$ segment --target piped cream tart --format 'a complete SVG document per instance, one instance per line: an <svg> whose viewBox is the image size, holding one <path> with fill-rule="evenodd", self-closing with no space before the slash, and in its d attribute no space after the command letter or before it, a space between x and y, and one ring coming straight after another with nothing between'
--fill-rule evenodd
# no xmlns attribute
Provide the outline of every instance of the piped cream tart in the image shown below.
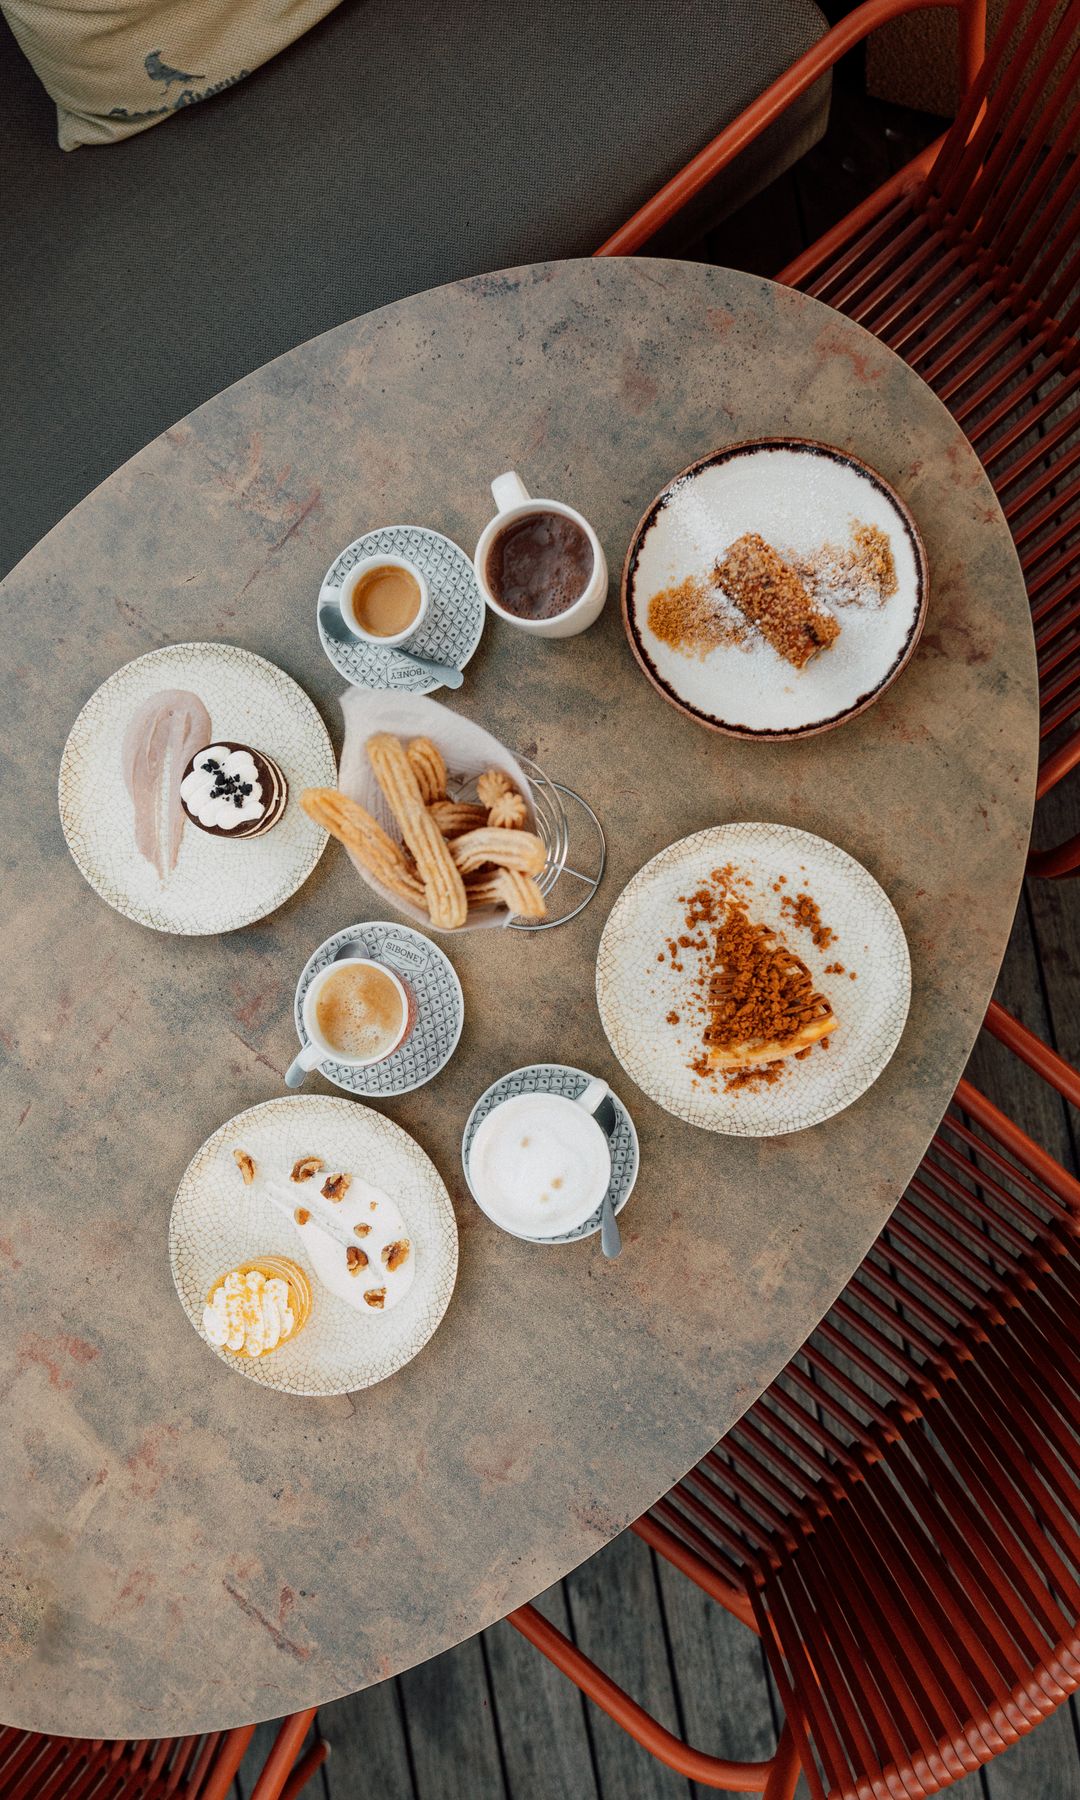
<svg viewBox="0 0 1080 1800"><path fill-rule="evenodd" d="M222 741L202 748L190 759L180 785L180 801L186 816L199 828L210 835L233 838L252 838L269 832L284 814L289 788L280 767L267 754L242 744Z"/></svg>
<svg viewBox="0 0 1080 1800"><path fill-rule="evenodd" d="M311 1286L304 1270L290 1258L273 1256L245 1262L225 1273L211 1289L203 1314L203 1330L211 1344L252 1360L267 1354L295 1337L304 1326L312 1306Z"/></svg>

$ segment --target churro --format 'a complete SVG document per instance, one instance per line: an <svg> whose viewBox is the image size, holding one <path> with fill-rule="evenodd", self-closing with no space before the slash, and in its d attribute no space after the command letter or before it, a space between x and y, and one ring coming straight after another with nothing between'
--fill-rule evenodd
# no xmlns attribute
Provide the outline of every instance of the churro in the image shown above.
<svg viewBox="0 0 1080 1800"><path fill-rule="evenodd" d="M488 810L486 822L489 826L511 829L524 828L527 818L527 808L521 793L511 790L498 797Z"/></svg>
<svg viewBox="0 0 1080 1800"><path fill-rule="evenodd" d="M405 753L415 776L424 802L428 805L446 798L448 773L445 761L441 753L432 741L424 736L409 740Z"/></svg>
<svg viewBox="0 0 1080 1800"><path fill-rule="evenodd" d="M543 896L532 877L517 870L503 868L497 873L493 882L496 898L504 904L510 912L524 918L540 919L546 916L546 906Z"/></svg>
<svg viewBox="0 0 1080 1800"><path fill-rule="evenodd" d="M415 861L424 889L425 902L433 925L439 929L454 929L466 923L467 903L460 873L447 842L427 810L413 767L400 740L388 733L377 733L367 741L367 751L372 770Z"/></svg>
<svg viewBox="0 0 1080 1800"><path fill-rule="evenodd" d="M477 783L477 791L480 802L490 808L502 795L513 791L513 783L503 770L491 767L481 775Z"/></svg>
<svg viewBox="0 0 1080 1800"><path fill-rule="evenodd" d="M428 804L428 810L443 835L450 838L489 823L489 813L481 804L467 802L457 802L447 799L441 799Z"/></svg>
<svg viewBox="0 0 1080 1800"><path fill-rule="evenodd" d="M418 874L411 870L402 849L364 808L335 789L305 789L300 796L300 804L312 819L344 844L360 865L380 884L399 897L418 905L424 905L425 890Z"/></svg>
<svg viewBox="0 0 1080 1800"><path fill-rule="evenodd" d="M515 869L526 874L535 875L543 869L546 859L543 842L533 833L516 829L485 827L468 832L450 842L449 851L458 870L465 874L479 869L486 863L492 863L503 869Z"/></svg>

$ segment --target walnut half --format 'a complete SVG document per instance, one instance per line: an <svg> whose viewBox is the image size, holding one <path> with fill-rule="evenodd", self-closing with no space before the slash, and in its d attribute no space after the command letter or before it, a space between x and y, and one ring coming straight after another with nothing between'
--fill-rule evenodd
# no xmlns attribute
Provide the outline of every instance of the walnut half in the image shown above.
<svg viewBox="0 0 1080 1800"><path fill-rule="evenodd" d="M364 1294L364 1299L367 1305L375 1309L384 1309L386 1294L386 1288L368 1289Z"/></svg>
<svg viewBox="0 0 1080 1800"><path fill-rule="evenodd" d="M347 1246L346 1251L346 1259L349 1272L355 1275L368 1266L369 1259L365 1251L356 1246Z"/></svg>
<svg viewBox="0 0 1080 1800"><path fill-rule="evenodd" d="M310 1180L318 1173L322 1172L326 1166L323 1160L317 1156L306 1156L297 1160L291 1172L291 1180L300 1183Z"/></svg>
<svg viewBox="0 0 1080 1800"><path fill-rule="evenodd" d="M404 1264L410 1254L410 1244L408 1240L399 1240L384 1246L381 1252L381 1259L388 1272L394 1272Z"/></svg>
<svg viewBox="0 0 1080 1800"><path fill-rule="evenodd" d="M331 1202L340 1203L351 1184L352 1176L346 1173L342 1173L328 1176L321 1189L321 1194Z"/></svg>
<svg viewBox="0 0 1080 1800"><path fill-rule="evenodd" d="M251 1185L255 1179L256 1167L254 1160L249 1153L236 1147L233 1151L233 1158L239 1170L245 1185Z"/></svg>

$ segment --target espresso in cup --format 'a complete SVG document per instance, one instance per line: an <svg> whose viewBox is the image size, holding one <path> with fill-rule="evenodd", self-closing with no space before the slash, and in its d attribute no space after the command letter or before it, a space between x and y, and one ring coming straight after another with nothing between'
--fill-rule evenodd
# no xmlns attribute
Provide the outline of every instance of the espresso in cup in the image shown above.
<svg viewBox="0 0 1080 1800"><path fill-rule="evenodd" d="M384 639L395 638L408 631L418 618L421 610L422 598L420 586L412 572L397 563L386 563L364 568L351 591L350 600L354 619L361 631L371 637Z"/></svg>
<svg viewBox="0 0 1080 1800"><path fill-rule="evenodd" d="M594 568L593 548L586 533L574 519L557 512L541 510L513 520L496 533L488 549L484 571L487 585L495 601L510 614L526 620L553 619L580 600L589 584Z"/></svg>
<svg viewBox="0 0 1080 1800"><path fill-rule="evenodd" d="M319 987L314 1006L314 1022L319 1036L332 1053L347 1061L373 1062L391 1053L401 1040L406 1017L401 986L386 970L368 962L346 962L331 972Z"/></svg>

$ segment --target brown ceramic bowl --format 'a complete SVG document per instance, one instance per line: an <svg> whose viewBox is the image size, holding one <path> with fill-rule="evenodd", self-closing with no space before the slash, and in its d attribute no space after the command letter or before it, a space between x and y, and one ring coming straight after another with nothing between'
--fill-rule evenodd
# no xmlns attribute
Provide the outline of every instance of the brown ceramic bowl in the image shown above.
<svg viewBox="0 0 1080 1800"><path fill-rule="evenodd" d="M906 504L874 469L845 450L810 439L780 437L745 440L714 451L672 477L646 510L631 539L623 570L621 595L624 624L633 653L651 683L671 705L711 730L746 739L784 742L830 730L863 712L898 678L913 654L925 623L929 590L927 558L919 531ZM818 543L839 542L856 517L887 529L896 564L898 591L879 604L840 607L841 637L798 672L764 645L760 657L733 645L712 650L707 661L668 650L650 632L646 617L649 600L667 583L699 568L703 577L731 541L754 529L784 552L783 519L804 520L821 520ZM765 462L776 453L785 453L783 464ZM690 540L680 562L679 536Z"/></svg>

